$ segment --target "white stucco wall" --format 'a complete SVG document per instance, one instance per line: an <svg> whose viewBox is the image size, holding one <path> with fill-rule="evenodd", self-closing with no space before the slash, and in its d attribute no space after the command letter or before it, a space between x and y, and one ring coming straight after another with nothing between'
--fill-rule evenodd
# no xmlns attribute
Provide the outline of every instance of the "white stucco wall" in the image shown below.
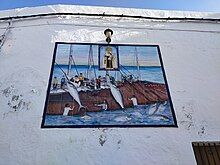
<svg viewBox="0 0 220 165"><path fill-rule="evenodd" d="M62 164L79 165L152 165L186 165L196 164L191 144L192 141L215 141L220 140L220 122L219 118L220 112L220 53L220 23L209 23L150 21L141 19L109 18L73 16L66 17L50 17L38 19L32 19L21 21L13 21L12 27L0 52L0 165L7 165L50 165ZM102 31L109 27L115 31L111 43L130 44L155 44L160 46L165 70L179 128L82 128L40 129L41 124L54 46L56 41L69 42L89 42L102 43L106 41ZM145 10L104 8L96 7L64 6L63 5L20 9L0 12L0 17L53 12L105 13L137 15L159 17L190 17L219 18L220 14L212 13L177 12ZM7 22L0 22L0 34L4 33ZM12 99L14 95L19 96L18 101ZM21 102L20 107L15 111L13 106L17 106ZM102 146L99 141L105 141Z"/></svg>

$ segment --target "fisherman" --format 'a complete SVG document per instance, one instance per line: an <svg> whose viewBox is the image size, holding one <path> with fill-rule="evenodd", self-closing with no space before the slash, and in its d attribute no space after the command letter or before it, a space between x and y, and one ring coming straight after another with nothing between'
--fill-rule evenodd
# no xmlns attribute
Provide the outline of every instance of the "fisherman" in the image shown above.
<svg viewBox="0 0 220 165"><path fill-rule="evenodd" d="M82 73L80 73L79 78L80 86L83 86L84 84L84 78Z"/></svg>
<svg viewBox="0 0 220 165"><path fill-rule="evenodd" d="M96 79L94 78L93 77L88 85L91 89L95 89L95 87Z"/></svg>
<svg viewBox="0 0 220 165"><path fill-rule="evenodd" d="M55 76L53 80L53 84L52 82L53 86L53 89L56 90L58 85L58 80L56 76Z"/></svg>
<svg viewBox="0 0 220 165"><path fill-rule="evenodd" d="M61 89L63 89L65 84L65 79L64 75L61 79Z"/></svg>
<svg viewBox="0 0 220 165"><path fill-rule="evenodd" d="M122 75L121 74L121 78L122 82L126 82L126 76Z"/></svg>
<svg viewBox="0 0 220 165"><path fill-rule="evenodd" d="M111 83L115 85L115 79L112 75L110 78Z"/></svg>
<svg viewBox="0 0 220 165"><path fill-rule="evenodd" d="M75 75L74 82L78 84L80 82L79 79L78 75Z"/></svg>
<svg viewBox="0 0 220 165"><path fill-rule="evenodd" d="M96 78L96 83L97 89L101 88L101 76L98 76L97 80Z"/></svg>
<svg viewBox="0 0 220 165"><path fill-rule="evenodd" d="M138 105L137 99L134 94L131 98L128 99L131 100L133 104L133 107L137 107Z"/></svg>
<svg viewBox="0 0 220 165"><path fill-rule="evenodd" d="M74 82L74 77L73 77L69 80L72 82Z"/></svg>
<svg viewBox="0 0 220 165"><path fill-rule="evenodd" d="M113 67L113 63L115 58L113 54L112 53L112 48L111 47L107 47L105 53L104 59L104 63L105 69L115 69Z"/></svg>
<svg viewBox="0 0 220 165"><path fill-rule="evenodd" d="M107 101L105 99L104 102L100 104L95 104L95 106L100 106L102 110L106 111L108 108Z"/></svg>
<svg viewBox="0 0 220 165"><path fill-rule="evenodd" d="M129 83L130 81L130 84L133 80L133 76L131 75L129 75L127 79Z"/></svg>
<svg viewBox="0 0 220 165"><path fill-rule="evenodd" d="M65 105L63 115L67 116L70 110L73 110L74 106L72 109L69 103L68 103L66 104Z"/></svg>

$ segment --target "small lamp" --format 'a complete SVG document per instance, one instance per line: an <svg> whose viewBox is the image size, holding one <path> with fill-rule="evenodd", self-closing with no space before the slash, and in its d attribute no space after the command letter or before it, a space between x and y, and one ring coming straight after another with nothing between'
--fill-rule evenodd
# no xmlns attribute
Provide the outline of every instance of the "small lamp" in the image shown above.
<svg viewBox="0 0 220 165"><path fill-rule="evenodd" d="M111 41L111 36L113 35L113 31L112 30L108 28L108 29L105 30L104 33L106 37L106 42L109 44Z"/></svg>

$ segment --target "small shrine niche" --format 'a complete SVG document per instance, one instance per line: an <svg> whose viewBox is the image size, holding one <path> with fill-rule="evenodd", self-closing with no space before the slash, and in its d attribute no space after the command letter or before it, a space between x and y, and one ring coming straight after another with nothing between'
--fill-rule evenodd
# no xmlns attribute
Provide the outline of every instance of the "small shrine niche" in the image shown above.
<svg viewBox="0 0 220 165"><path fill-rule="evenodd" d="M99 70L104 70L108 71L115 70L119 70L119 53L118 48L117 46L107 45L100 45L99 48L99 58L98 56L99 62Z"/></svg>

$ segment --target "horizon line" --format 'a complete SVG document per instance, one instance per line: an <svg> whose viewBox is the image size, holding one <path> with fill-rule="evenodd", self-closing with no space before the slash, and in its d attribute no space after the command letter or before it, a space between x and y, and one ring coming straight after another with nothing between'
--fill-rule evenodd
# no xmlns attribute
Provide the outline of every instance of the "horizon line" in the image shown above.
<svg viewBox="0 0 220 165"><path fill-rule="evenodd" d="M160 65L150 65L146 66L140 65L139 67L163 67ZM136 65L122 65L120 66L127 67L138 67ZM87 64L80 64L78 65L74 65L77 66L90 66ZM60 65L67 65L68 67L68 64L57 64ZM95 66L99 67L99 65L92 65ZM55 66L57 65L56 63Z"/></svg>

